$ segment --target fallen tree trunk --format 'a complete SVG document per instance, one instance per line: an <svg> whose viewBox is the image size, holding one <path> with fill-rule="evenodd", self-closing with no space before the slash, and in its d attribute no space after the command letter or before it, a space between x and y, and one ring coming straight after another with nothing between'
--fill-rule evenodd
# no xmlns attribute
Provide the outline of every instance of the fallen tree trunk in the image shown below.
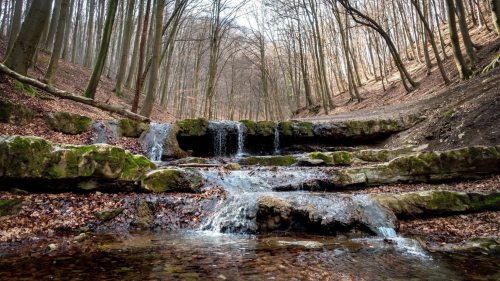
<svg viewBox="0 0 500 281"><path fill-rule="evenodd" d="M75 95L69 92L60 90L54 87L47 84L41 82L35 79L24 76L12 70L0 62L0 72L4 73L23 83L33 86L45 91L50 94L57 97L70 100L92 106L112 113L116 113L131 119L143 122L150 122L149 118L133 113L123 108L116 107L102 102L97 101L81 96Z"/></svg>

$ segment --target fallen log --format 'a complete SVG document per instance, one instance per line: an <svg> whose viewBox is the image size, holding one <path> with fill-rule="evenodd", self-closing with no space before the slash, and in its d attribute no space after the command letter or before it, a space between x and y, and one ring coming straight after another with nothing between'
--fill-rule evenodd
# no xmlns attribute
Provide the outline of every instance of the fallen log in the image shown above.
<svg viewBox="0 0 500 281"><path fill-rule="evenodd" d="M112 113L116 113L131 119L143 122L150 122L149 118L136 114L123 108L116 107L102 102L97 101L81 96L76 95L69 92L60 90L54 87L47 84L41 82L35 79L24 76L12 70L0 62L0 72L4 73L23 83L33 86L45 91L50 94L57 97L64 99L68 99L77 102L92 106Z"/></svg>

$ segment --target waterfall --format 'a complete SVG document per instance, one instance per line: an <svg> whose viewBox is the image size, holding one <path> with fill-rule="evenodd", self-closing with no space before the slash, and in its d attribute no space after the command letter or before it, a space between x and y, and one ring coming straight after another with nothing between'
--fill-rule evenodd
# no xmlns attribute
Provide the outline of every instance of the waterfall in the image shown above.
<svg viewBox="0 0 500 281"><path fill-rule="evenodd" d="M240 131L240 122L230 121L216 121L214 122L209 122L209 129L212 135L213 139L213 148L215 156L220 157L227 156L229 153L234 152L234 147L228 143L232 136L238 135L238 150L239 152L240 141L240 137L239 135ZM245 142L242 139L241 142Z"/></svg>
<svg viewBox="0 0 500 281"><path fill-rule="evenodd" d="M164 148L166 138L170 132L171 128L171 124L163 124L151 123L150 128L143 141L142 140L143 147L145 147L148 152L148 157L151 161L156 162L160 162Z"/></svg>
<svg viewBox="0 0 500 281"><path fill-rule="evenodd" d="M243 123L239 122L238 122L237 126L238 138L238 149L236 155L236 157L240 157L243 156L244 151L244 147L245 137L244 127Z"/></svg>
<svg viewBox="0 0 500 281"><path fill-rule="evenodd" d="M275 135L274 142L274 153L275 155L279 155L280 153L280 148L279 131L278 126L276 126L274 130Z"/></svg>

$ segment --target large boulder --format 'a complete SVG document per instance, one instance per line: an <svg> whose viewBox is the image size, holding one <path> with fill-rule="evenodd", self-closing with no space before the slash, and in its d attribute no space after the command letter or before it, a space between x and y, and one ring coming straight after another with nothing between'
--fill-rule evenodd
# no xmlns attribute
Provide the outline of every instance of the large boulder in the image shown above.
<svg viewBox="0 0 500 281"><path fill-rule="evenodd" d="M110 181L127 182L133 185L138 185L147 172L156 169L156 165L143 156L136 156L120 147L101 144L87 146L65 145L56 145L44 139L36 137L4 136L0 138L0 179L21 182L26 179L50 181L59 180L78 179L82 182L91 182Z"/></svg>
<svg viewBox="0 0 500 281"><path fill-rule="evenodd" d="M477 179L495 173L500 172L500 154L495 147L476 146L459 149L440 152L425 152L419 153L409 156L398 157L387 163L365 167L347 169L336 172L333 177L334 184L338 186L374 185L391 184L402 182L441 182L451 180L458 180Z"/></svg>
<svg viewBox="0 0 500 281"><path fill-rule="evenodd" d="M493 210L500 210L500 193L496 192L488 194L484 193L470 193L447 191L425 191L423 192L414 192L398 194L371 194L370 197L379 202L381 205L390 210L399 217L412 217L422 215L437 215L478 211Z"/></svg>
<svg viewBox="0 0 500 281"><path fill-rule="evenodd" d="M180 148L179 143L177 139L177 134L179 133L180 129L179 125L177 123L173 123L171 127L170 131L167 136L166 135L165 142L163 148L162 156L168 158L172 158L181 159L185 157L186 157L186 153Z"/></svg>
<svg viewBox="0 0 500 281"><path fill-rule="evenodd" d="M129 119L121 119L118 123L118 125L122 134L122 136L134 138L139 138L143 133L149 129L150 125L133 120Z"/></svg>
<svg viewBox="0 0 500 281"><path fill-rule="evenodd" d="M60 132L67 134L76 135L90 130L95 122L90 117L66 112L44 112L43 115L45 122L50 129L55 131Z"/></svg>
<svg viewBox="0 0 500 281"><path fill-rule="evenodd" d="M195 169L186 169L168 168L170 169L156 170L148 173L142 181L142 187L145 191L158 193L167 192L199 192L202 184L202 176Z"/></svg>
<svg viewBox="0 0 500 281"><path fill-rule="evenodd" d="M22 126L32 121L36 116L36 111L32 109L16 104L11 103L0 99L0 122L6 123L18 126Z"/></svg>

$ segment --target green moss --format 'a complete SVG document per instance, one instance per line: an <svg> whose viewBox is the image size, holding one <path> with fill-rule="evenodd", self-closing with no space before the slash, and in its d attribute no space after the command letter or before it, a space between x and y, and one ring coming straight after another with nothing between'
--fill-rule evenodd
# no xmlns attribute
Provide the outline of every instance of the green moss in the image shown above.
<svg viewBox="0 0 500 281"><path fill-rule="evenodd" d="M247 128L248 130L250 135L255 135L256 131L255 130L255 122L250 120L240 120L239 122L243 123Z"/></svg>
<svg viewBox="0 0 500 281"><path fill-rule="evenodd" d="M202 182L202 177L200 173L195 170L186 170L186 171L178 169L168 169L166 170L161 170L153 172L147 175L142 184L144 188L151 191L159 193L166 192L194 192L198 191L201 180Z"/></svg>
<svg viewBox="0 0 500 281"><path fill-rule="evenodd" d="M496 147L487 147L487 151L494 155L495 156L499 158L500 158L500 153L494 148Z"/></svg>
<svg viewBox="0 0 500 281"><path fill-rule="evenodd" d="M478 198L476 199L473 195L471 199L472 199L470 204L473 210L482 210L486 209L495 210L500 210L500 193L494 192L496 193L493 193L489 194L482 198Z"/></svg>
<svg viewBox="0 0 500 281"><path fill-rule="evenodd" d="M352 136L360 135L361 133L362 126L362 122L360 121L352 121L347 123L348 129L350 133L351 137Z"/></svg>
<svg viewBox="0 0 500 281"><path fill-rule="evenodd" d="M313 152L308 155L308 156L310 159L321 160L325 161L326 164L334 164L332 155L331 157L323 153L317 152Z"/></svg>
<svg viewBox="0 0 500 281"><path fill-rule="evenodd" d="M314 135L312 129L312 123L308 122L299 122L298 124L299 132L301 136L307 136L311 137Z"/></svg>
<svg viewBox="0 0 500 281"><path fill-rule="evenodd" d="M180 127L179 134L181 136L187 137L190 136L202 136L206 135L208 128L208 120L205 118L199 118L195 119L188 119L177 121L177 125Z"/></svg>
<svg viewBox="0 0 500 281"><path fill-rule="evenodd" d="M333 163L336 165L346 165L351 164L352 154L348 152L342 151L337 151L339 152L335 152L331 153L333 159Z"/></svg>
<svg viewBox="0 0 500 281"><path fill-rule="evenodd" d="M437 209L444 209L454 211L464 211L468 208L465 206L471 203L467 195L461 194L456 192L442 191L432 191L432 196L430 200L426 204L426 208L430 210Z"/></svg>
<svg viewBox="0 0 500 281"><path fill-rule="evenodd" d="M368 133L373 133L375 125L376 125L376 122L374 120L370 120L366 122L365 123L368 129Z"/></svg>
<svg viewBox="0 0 500 281"><path fill-rule="evenodd" d="M260 121L258 122L257 123L257 130L259 134L266 137L272 135L274 127L277 124L271 121Z"/></svg>
<svg viewBox="0 0 500 281"><path fill-rule="evenodd" d="M24 86L25 85L21 82L17 80L16 81L15 79L14 84L15 89L21 92L24 92L25 91Z"/></svg>
<svg viewBox="0 0 500 281"><path fill-rule="evenodd" d="M294 124L291 122L280 122L279 125L283 134L287 136L292 136L293 134Z"/></svg>
<svg viewBox="0 0 500 281"><path fill-rule="evenodd" d="M120 179L125 180L131 180L138 181L142 179L145 175L145 173L149 171L157 168L156 164L155 164L145 157L143 156L135 156L129 153L126 153L125 161Z"/></svg>
<svg viewBox="0 0 500 281"><path fill-rule="evenodd" d="M257 157L255 156L240 160L240 164L245 165L251 165L272 166L290 166L296 163L298 161L293 156L289 155L288 156L284 156L262 157Z"/></svg>

